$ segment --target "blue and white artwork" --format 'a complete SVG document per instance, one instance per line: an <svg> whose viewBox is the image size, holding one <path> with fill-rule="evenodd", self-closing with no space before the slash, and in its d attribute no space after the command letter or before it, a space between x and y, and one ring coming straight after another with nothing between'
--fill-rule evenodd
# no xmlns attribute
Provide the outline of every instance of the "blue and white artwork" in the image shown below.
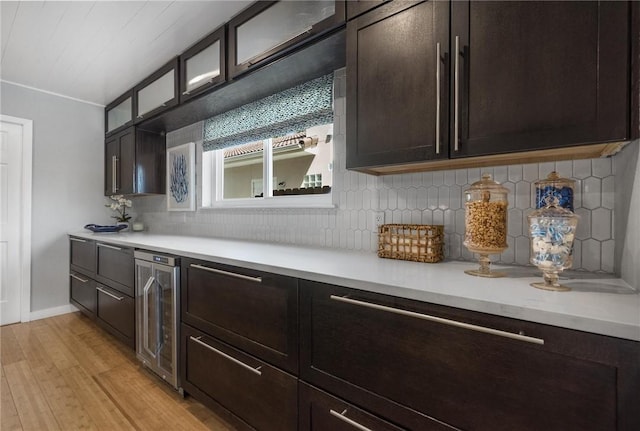
<svg viewBox="0 0 640 431"><path fill-rule="evenodd" d="M167 158L167 207L169 211L195 211L195 157L194 150L195 144L192 142L168 149Z"/></svg>

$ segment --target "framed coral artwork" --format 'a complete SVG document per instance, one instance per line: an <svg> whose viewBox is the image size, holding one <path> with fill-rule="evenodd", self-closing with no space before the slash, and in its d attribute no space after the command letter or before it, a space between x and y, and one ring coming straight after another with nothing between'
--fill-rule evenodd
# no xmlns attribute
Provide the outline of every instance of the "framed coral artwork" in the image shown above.
<svg viewBox="0 0 640 431"><path fill-rule="evenodd" d="M167 207L168 211L195 211L195 143L192 142L167 149L167 185L166 189L167 197Z"/></svg>

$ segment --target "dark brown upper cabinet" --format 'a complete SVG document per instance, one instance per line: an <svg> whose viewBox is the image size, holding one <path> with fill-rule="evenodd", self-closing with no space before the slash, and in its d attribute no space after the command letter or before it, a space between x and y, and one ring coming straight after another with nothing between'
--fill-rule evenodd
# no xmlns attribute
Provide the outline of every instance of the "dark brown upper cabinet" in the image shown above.
<svg viewBox="0 0 640 431"><path fill-rule="evenodd" d="M449 3L444 1L404 2L387 3L347 23L347 167L351 169L436 159L448 157L448 101Z"/></svg>
<svg viewBox="0 0 640 431"><path fill-rule="evenodd" d="M348 21L368 11L377 7L390 0L351 0L346 2L346 17Z"/></svg>
<svg viewBox="0 0 640 431"><path fill-rule="evenodd" d="M105 196L115 195L152 194L164 194L166 186L165 182L166 174L166 158L165 137L157 133L141 130L134 125L124 130L108 137L105 141Z"/></svg>
<svg viewBox="0 0 640 431"><path fill-rule="evenodd" d="M119 131L133 124L133 114L134 110L133 101L133 88L116 99L105 107L105 134L110 135Z"/></svg>
<svg viewBox="0 0 640 431"><path fill-rule="evenodd" d="M179 84L178 56L170 61L140 83L134 87L134 121L137 123L154 116L178 104L179 100L178 92Z"/></svg>
<svg viewBox="0 0 640 431"><path fill-rule="evenodd" d="M226 78L226 48L225 27L222 26L201 40L181 54L179 58L180 66L180 104L198 95L219 84L225 82Z"/></svg>
<svg viewBox="0 0 640 431"><path fill-rule="evenodd" d="M632 5L628 2L468 1L391 2L384 4L347 22L347 168L376 174L470 166L475 163L491 164L539 161L540 157L557 159L597 157L607 153L613 144L633 138L630 124L632 73L637 74L638 66L631 63L632 31L637 31L637 24L631 25ZM471 156L484 158L463 160Z"/></svg>
<svg viewBox="0 0 640 431"><path fill-rule="evenodd" d="M334 0L321 0L319 1L260 1L253 4L229 21L228 25L229 51L228 56L229 60L228 69L230 79L239 75L287 53L301 44L309 41L338 27L345 22L345 2Z"/></svg>
<svg viewBox="0 0 640 431"><path fill-rule="evenodd" d="M451 33L452 54L451 158L573 146L580 144L627 140L630 136L629 90L631 70L630 55L630 4L618 1L547 2L531 1L511 2L495 1L453 1Z"/></svg>

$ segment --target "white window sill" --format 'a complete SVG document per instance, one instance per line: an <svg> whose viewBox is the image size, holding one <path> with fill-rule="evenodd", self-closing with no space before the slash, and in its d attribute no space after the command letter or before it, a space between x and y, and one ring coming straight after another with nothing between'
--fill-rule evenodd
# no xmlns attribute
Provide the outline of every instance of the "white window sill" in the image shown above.
<svg viewBox="0 0 640 431"><path fill-rule="evenodd" d="M281 209L292 208L324 208L329 209L337 207L333 204L331 193L317 195L301 195L281 196L261 198L233 199L215 202L210 206L203 206L199 209L205 210L210 209L245 208L277 208Z"/></svg>

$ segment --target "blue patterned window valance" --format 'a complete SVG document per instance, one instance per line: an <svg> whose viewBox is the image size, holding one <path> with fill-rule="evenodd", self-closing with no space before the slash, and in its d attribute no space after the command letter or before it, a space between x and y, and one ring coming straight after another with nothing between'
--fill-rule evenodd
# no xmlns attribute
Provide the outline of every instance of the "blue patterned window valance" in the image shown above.
<svg viewBox="0 0 640 431"><path fill-rule="evenodd" d="M226 148L232 146L302 131L310 127L333 122L333 73L324 76L223 113L205 121L204 126L204 151L209 151Z"/></svg>

